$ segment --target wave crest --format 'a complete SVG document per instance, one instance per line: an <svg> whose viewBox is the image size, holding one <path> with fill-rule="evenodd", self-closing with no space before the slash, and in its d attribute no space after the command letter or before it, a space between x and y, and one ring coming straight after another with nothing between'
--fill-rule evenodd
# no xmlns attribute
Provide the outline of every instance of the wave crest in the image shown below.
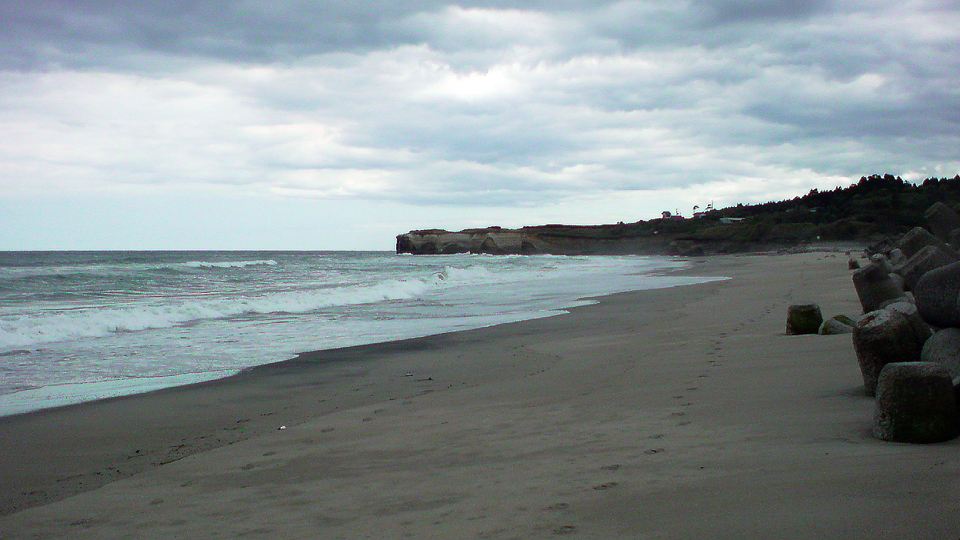
<svg viewBox="0 0 960 540"><path fill-rule="evenodd" d="M276 260L268 260L231 261L219 262L197 261L186 262L181 265L190 268L238 268L263 265L270 266L275 266L279 264Z"/></svg>
<svg viewBox="0 0 960 540"><path fill-rule="evenodd" d="M432 286L423 280L388 280L375 285L325 288L302 291L287 291L254 296L187 301L174 304L140 305L68 311L17 317L0 321L0 349L34 346L39 344L83 338L108 336L113 333L172 327L198 321L250 315L277 313L307 313L325 308L373 303L382 301L412 299Z"/></svg>

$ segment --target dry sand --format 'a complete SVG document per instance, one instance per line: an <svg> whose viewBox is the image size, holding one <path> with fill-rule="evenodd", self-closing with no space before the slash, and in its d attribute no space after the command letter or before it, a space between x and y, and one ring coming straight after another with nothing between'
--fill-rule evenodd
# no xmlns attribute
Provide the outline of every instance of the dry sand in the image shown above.
<svg viewBox="0 0 960 540"><path fill-rule="evenodd" d="M880 442L868 435L874 400L865 396L849 336L784 336L785 313L790 302L817 301L827 315L860 313L844 256L811 254L702 259L688 274L731 276L729 281L611 296L563 316L408 341L312 354L222 381L4 419L0 418L0 538L549 538L568 534L586 538L959 538L960 534L960 441L924 446Z"/></svg>

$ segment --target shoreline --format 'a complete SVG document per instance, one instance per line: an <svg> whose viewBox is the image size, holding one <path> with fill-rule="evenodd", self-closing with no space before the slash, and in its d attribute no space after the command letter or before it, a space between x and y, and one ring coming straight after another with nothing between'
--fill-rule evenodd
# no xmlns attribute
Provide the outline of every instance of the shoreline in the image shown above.
<svg viewBox="0 0 960 540"><path fill-rule="evenodd" d="M568 310L584 303L584 299L603 293L600 289L625 289L631 286L644 287L640 282L632 285L621 284L615 287L600 287L593 290L569 290L549 304L530 299L526 305L512 305L504 311L480 314L455 309L450 317L433 317L421 314L422 318L405 322L403 317L398 318L393 326L367 325L373 332L365 334L362 327L351 337L333 332L332 342L323 343L305 338L295 346L280 347L276 343L266 346L243 362L214 362L220 365L207 371L191 371L161 375L146 374L138 377L136 370L120 375L112 373L116 378L104 380L84 380L56 382L42 386L35 386L25 381L20 390L8 393L0 393L0 417L9 416L114 397L144 393L168 387L185 385L226 377L263 364L286 361L305 351L310 351L317 347L342 348L478 328L564 314ZM671 277L677 270L676 266L689 266L689 263L666 257L654 257L664 268L637 272L638 276L648 276L655 283L647 283L646 287L663 287L655 281ZM211 360L230 354L222 349L206 351ZM174 368L195 369L202 367L199 363L184 365L173 363ZM645 265L649 257L641 257L638 264ZM134 341L126 344L130 347L137 346ZM416 284L421 278L409 278ZM81 380L85 373L78 371ZM309 331L299 334L309 336ZM258 335L255 329L251 334ZM212 265L225 263L206 263Z"/></svg>
<svg viewBox="0 0 960 540"><path fill-rule="evenodd" d="M120 394L0 415L0 447L8 451L0 453L0 485L22 488L20 494L0 490L0 517L29 508L57 501L171 462L276 430L278 411L250 410L237 406L245 400L257 399L266 378L271 378L272 409L320 407L286 416L286 425L304 421L312 414L322 415L380 400L387 394L390 401L432 385L414 372L391 365L392 379L373 376L370 365L382 359L484 341L490 335L509 335L514 326L570 316L575 310L596 305L611 297L697 286L702 284L681 284L577 299L575 305L547 315L464 330L448 331L424 336L302 352L293 357L242 369L225 376L135 393ZM29 430L34 423L67 425L69 432L53 435L55 449L34 462L35 467L51 470L25 472L30 482L3 473L16 469L15 456L30 452L29 437L18 440L18 429ZM278 393L280 387L327 386L333 396L316 402L299 395L295 405L281 404L286 398ZM232 404L229 410L224 407L205 418L195 419L185 426L174 410L204 409L208 392L220 394L219 399ZM145 420L150 424L161 423L167 427L161 435L133 436L142 420L134 411L142 408L155 413L159 418ZM70 466L65 458L70 446L101 448L81 467ZM346 391L356 391L354 379L374 379L381 391L364 399L346 395ZM699 276L695 270L703 260L697 260L685 267L653 272L653 276ZM115 418L108 428L97 419L102 416ZM431 365L431 369L456 370L456 366ZM186 434L173 444L178 428ZM252 418L239 418L232 425L229 419L245 415ZM340 399L337 403L324 406L329 399ZM721 276L702 276L709 279L722 280ZM396 392L386 387L397 383Z"/></svg>
<svg viewBox="0 0 960 540"><path fill-rule="evenodd" d="M809 252L796 255L707 258L680 273L731 276L730 280L616 294L570 310L569 314L435 336L306 354L218 381L0 419L1 536L12 538L251 535L275 538L439 537L546 538L573 532L592 538L643 537L881 538L957 536L956 442L922 446L882 443L868 434L874 401L864 396L849 336L786 336L783 332L787 304L818 301L826 316L860 313L844 256Z"/></svg>

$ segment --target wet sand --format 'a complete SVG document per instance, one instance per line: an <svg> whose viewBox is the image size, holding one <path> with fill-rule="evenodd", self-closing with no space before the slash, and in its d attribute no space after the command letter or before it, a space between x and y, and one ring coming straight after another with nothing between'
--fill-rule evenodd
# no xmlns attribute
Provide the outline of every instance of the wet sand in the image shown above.
<svg viewBox="0 0 960 540"><path fill-rule="evenodd" d="M809 254L701 259L687 274L731 277L727 281L610 296L563 316L392 343L309 354L221 381L0 419L0 538L549 538L570 534L588 538L960 538L960 441L926 446L884 443L869 436L874 400L865 396L849 336L785 336L783 327L789 303L817 301L826 315L860 313L843 255Z"/></svg>

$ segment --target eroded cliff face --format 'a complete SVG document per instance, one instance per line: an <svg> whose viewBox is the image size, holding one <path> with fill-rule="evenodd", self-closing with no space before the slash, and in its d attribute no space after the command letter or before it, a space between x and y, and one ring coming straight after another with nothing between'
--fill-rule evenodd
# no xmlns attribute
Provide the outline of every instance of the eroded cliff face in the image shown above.
<svg viewBox="0 0 960 540"><path fill-rule="evenodd" d="M413 231L397 236L397 253L430 254L478 253L497 254L521 254L552 253L550 246L535 235L516 230L496 229L488 229L453 232L438 230Z"/></svg>
<svg viewBox="0 0 960 540"><path fill-rule="evenodd" d="M396 253L427 254L482 253L491 254L545 254L568 255L597 254L649 254L661 251L651 244L650 239L637 236L606 238L617 226L610 225L594 226L579 226L548 225L536 227L526 227L519 229L506 229L494 227L453 232L438 229L413 231L397 236Z"/></svg>

